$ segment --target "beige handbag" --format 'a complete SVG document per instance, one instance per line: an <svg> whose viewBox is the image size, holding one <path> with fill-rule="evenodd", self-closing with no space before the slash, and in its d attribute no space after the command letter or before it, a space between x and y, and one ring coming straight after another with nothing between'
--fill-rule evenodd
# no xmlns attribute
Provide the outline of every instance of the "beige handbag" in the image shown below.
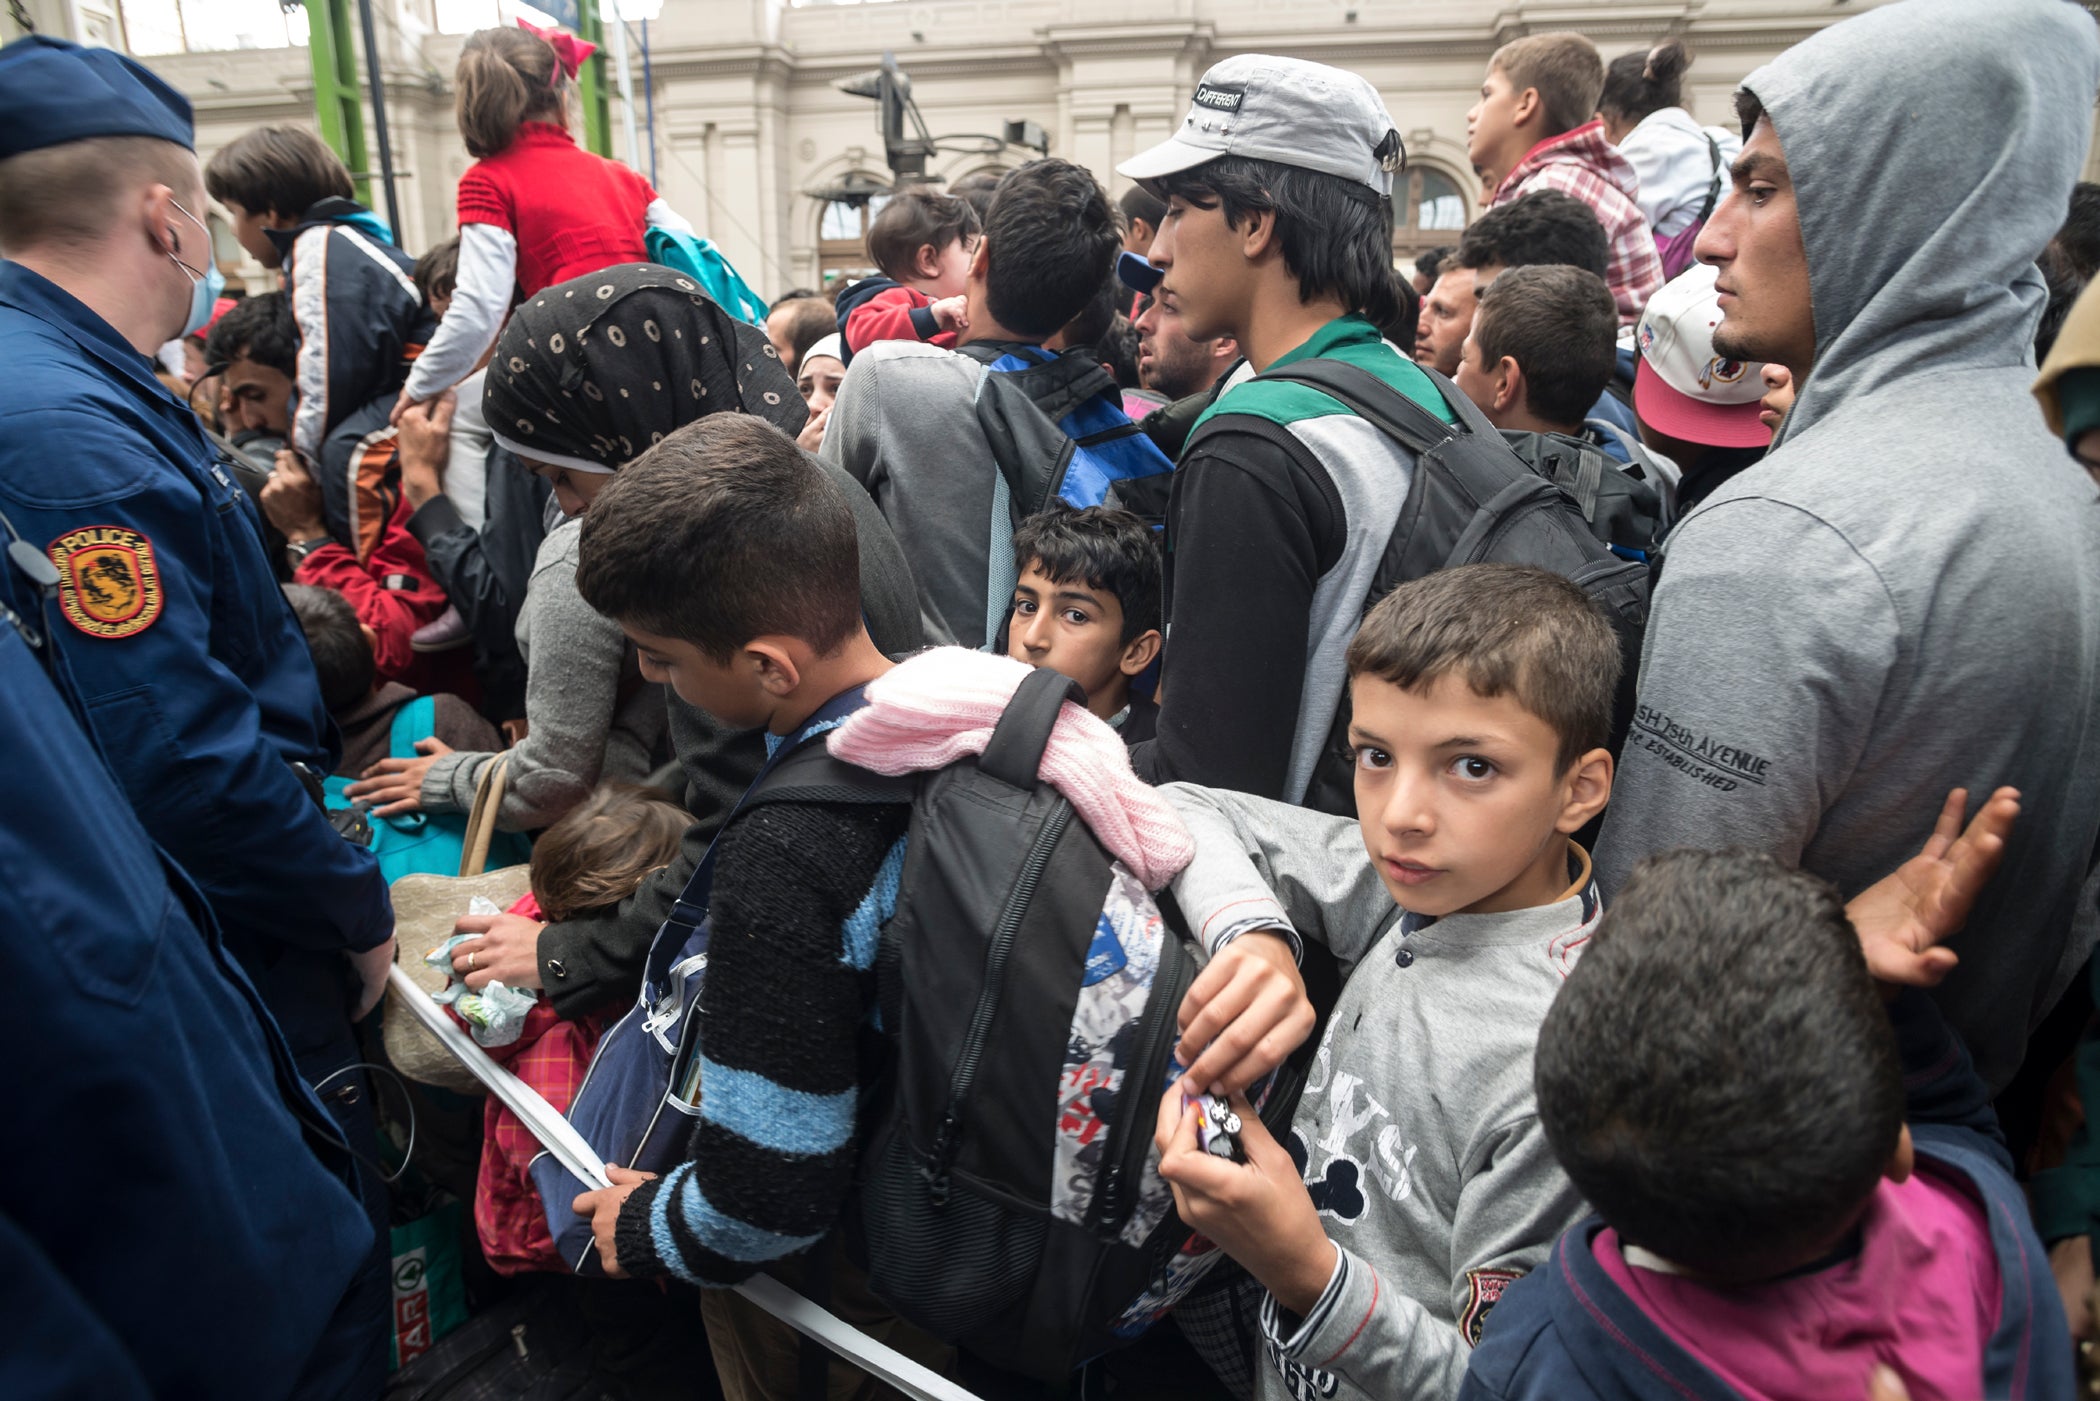
<svg viewBox="0 0 2100 1401"><path fill-rule="evenodd" d="M482 769L466 831L458 877L410 873L391 885L399 967L425 995L441 989L448 980L444 970L424 963L424 956L452 935L455 921L467 912L471 900L479 895L506 909L529 890L529 866L523 864L483 873L504 791L507 755L499 754ZM419 1082L469 1095L485 1094L484 1087L408 1008L392 1005L405 995L396 986L389 986L382 1036L388 1058L401 1074Z"/></svg>

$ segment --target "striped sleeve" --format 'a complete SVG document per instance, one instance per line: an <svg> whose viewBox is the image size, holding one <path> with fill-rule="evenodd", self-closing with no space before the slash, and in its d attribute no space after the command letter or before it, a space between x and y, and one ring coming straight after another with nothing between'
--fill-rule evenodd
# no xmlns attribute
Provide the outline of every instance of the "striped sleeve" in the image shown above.
<svg viewBox="0 0 2100 1401"><path fill-rule="evenodd" d="M616 1248L623 1269L639 1278L667 1274L705 1285L730 1285L818 1241L835 1221L852 1181L861 1080L861 1044L873 998L872 968L881 926L894 909L903 860L906 810L896 806L781 804L752 811L725 832L713 895L707 980L701 994L701 1112L684 1165L628 1197L618 1222Z"/></svg>

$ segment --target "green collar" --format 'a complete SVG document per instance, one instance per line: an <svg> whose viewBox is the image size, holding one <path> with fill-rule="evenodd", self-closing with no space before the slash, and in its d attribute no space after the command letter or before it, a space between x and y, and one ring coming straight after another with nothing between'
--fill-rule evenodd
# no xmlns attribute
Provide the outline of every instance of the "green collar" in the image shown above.
<svg viewBox="0 0 2100 1401"><path fill-rule="evenodd" d="M1449 424L1458 419L1434 384L1420 368L1386 342L1377 328L1362 315L1352 313L1328 322L1297 347L1274 360L1272 369L1315 358L1329 358L1369 371ZM1225 414L1261 417L1282 426L1309 419L1351 412L1346 406L1321 391L1298 384L1264 381L1258 378L1243 383L1218 396L1191 429L1191 440L1211 418Z"/></svg>

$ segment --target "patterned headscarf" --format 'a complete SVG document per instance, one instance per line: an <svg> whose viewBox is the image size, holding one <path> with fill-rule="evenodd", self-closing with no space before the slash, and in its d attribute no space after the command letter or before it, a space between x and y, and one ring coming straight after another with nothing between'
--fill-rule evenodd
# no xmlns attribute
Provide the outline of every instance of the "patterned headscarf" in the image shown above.
<svg viewBox="0 0 2100 1401"><path fill-rule="evenodd" d="M714 411L740 411L760 416L793 437L807 421L807 408L764 332L731 316L707 296L695 279L661 265L639 263L614 266L545 289L516 308L498 341L485 382L482 410L496 443L518 456L594 473L612 473L674 430Z"/></svg>

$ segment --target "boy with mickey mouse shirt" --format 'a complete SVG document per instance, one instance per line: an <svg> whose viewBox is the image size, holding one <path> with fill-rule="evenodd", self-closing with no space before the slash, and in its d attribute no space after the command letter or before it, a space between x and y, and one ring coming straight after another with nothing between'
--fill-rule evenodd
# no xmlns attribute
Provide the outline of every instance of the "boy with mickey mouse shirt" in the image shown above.
<svg viewBox="0 0 2100 1401"><path fill-rule="evenodd" d="M1541 1263L1556 1236L1586 1213L1539 1126L1531 1081L1537 1029L1602 912L1586 853L1569 838L1608 802L1613 765L1605 746L1620 658L1611 625L1576 585L1542 570L1484 564L1444 571L1400 586L1369 615L1348 651L1358 822L1236 793L1179 785L1164 789L1197 839L1197 857L1173 885L1177 901L1213 957L1182 1007L1184 1085L1233 1094L1245 1164L1204 1153L1177 1085L1159 1113L1160 1167L1185 1222L1223 1246L1264 1288L1258 1398L1453 1398L1487 1314L1509 1283ZM1300 937L1325 943L1347 976L1285 1144L1269 1136L1238 1092L1300 1043L1313 1022L1290 952Z"/></svg>

